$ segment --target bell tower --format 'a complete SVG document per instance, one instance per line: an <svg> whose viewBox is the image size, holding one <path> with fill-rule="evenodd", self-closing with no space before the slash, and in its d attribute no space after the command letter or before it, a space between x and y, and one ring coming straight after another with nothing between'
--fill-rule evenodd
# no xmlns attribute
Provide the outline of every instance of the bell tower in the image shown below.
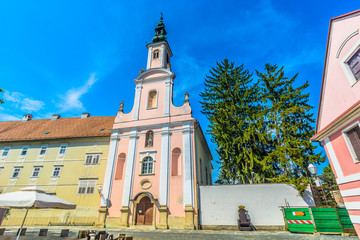
<svg viewBox="0 0 360 240"><path fill-rule="evenodd" d="M150 69L159 68L166 68L170 69L170 58L172 57L172 53L168 43L167 40L166 35L167 33L165 29L165 25L163 22L163 16L161 16L160 21L155 29L155 35L152 39L152 43L148 44L147 43L148 53L147 65L146 70Z"/></svg>

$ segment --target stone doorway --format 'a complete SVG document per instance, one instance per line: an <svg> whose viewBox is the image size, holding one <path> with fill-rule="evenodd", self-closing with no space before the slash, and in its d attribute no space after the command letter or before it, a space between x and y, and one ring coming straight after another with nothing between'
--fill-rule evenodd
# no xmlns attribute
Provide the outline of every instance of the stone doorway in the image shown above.
<svg viewBox="0 0 360 240"><path fill-rule="evenodd" d="M148 196L144 196L139 202L137 205L136 210L136 225L152 225L153 221L153 212L154 204L153 204Z"/></svg>

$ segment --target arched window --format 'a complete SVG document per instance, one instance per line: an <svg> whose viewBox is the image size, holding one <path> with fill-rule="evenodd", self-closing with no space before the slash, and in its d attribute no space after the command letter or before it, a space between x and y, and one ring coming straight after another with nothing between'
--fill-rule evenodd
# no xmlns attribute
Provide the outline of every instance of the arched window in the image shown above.
<svg viewBox="0 0 360 240"><path fill-rule="evenodd" d="M157 91L155 90L153 90L149 92L148 99L148 103L147 108L156 108L157 106Z"/></svg>
<svg viewBox="0 0 360 240"><path fill-rule="evenodd" d="M145 141L145 147L153 147L153 138L154 134L152 130L148 130L150 131L147 131Z"/></svg>
<svg viewBox="0 0 360 240"><path fill-rule="evenodd" d="M153 158L149 156L148 156L143 159L142 164L141 174L152 174L153 172Z"/></svg>
<svg viewBox="0 0 360 240"><path fill-rule="evenodd" d="M155 59L159 58L159 50L154 50L153 53L153 59Z"/></svg>
<svg viewBox="0 0 360 240"><path fill-rule="evenodd" d="M126 159L126 154L124 153L120 153L122 154L119 154L116 167L115 179L118 180L118 179L122 179L123 175L125 161Z"/></svg>
<svg viewBox="0 0 360 240"><path fill-rule="evenodd" d="M181 174L181 157L180 159L181 154L181 150L178 148L176 148L172 150L171 172L171 176L180 176Z"/></svg>

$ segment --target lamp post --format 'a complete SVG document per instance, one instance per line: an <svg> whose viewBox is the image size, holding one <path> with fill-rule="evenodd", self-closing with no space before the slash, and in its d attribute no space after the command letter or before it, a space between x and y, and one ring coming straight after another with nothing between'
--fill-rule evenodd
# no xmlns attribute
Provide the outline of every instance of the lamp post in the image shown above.
<svg viewBox="0 0 360 240"><path fill-rule="evenodd" d="M327 206L328 206L328 202L326 197L324 191L322 184L318 175L317 174L317 167L313 164L312 163L308 165L308 169L311 174L314 178L316 185L316 187L321 187L321 188L323 195L325 201Z"/></svg>

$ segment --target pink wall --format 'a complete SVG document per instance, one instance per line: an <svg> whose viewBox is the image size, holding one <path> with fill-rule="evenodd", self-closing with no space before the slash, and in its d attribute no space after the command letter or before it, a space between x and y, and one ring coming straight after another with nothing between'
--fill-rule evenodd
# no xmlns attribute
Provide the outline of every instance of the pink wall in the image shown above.
<svg viewBox="0 0 360 240"><path fill-rule="evenodd" d="M353 175L351 174L359 173L360 171L360 165L359 163L355 163L351 155L348 147L343 136L341 131L350 125L357 121L360 121L360 116L359 118L352 122L342 129L338 131L329 137L330 140L335 153L341 168L344 176Z"/></svg>
<svg viewBox="0 0 360 240"><path fill-rule="evenodd" d="M346 43L342 49L338 58L336 56L337 52L344 41L348 36L359 28L360 15L352 17L345 20L336 20L332 22L329 41L325 80L323 87L322 100L322 107L318 124L318 132L334 120L354 104L360 99L360 84L358 81L355 85L351 86L341 66L340 62L360 38L360 33L351 38Z"/></svg>

